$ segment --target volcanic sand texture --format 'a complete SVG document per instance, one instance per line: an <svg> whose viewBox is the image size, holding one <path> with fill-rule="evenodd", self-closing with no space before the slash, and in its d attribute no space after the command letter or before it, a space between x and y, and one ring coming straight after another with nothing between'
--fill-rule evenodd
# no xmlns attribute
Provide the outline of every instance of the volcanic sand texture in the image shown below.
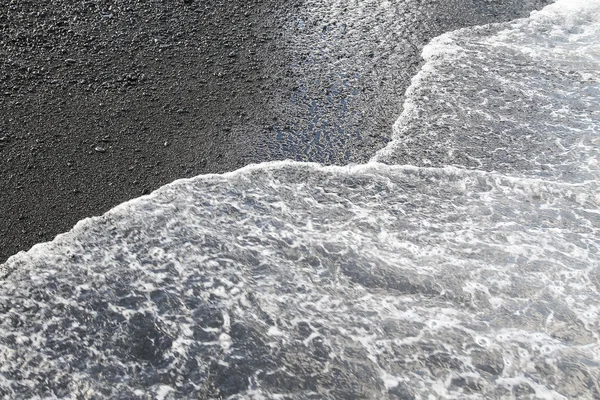
<svg viewBox="0 0 600 400"><path fill-rule="evenodd" d="M471 1L388 2L366 1L369 18L354 18L351 7L340 7L339 2L281 1L164 1L96 0L73 2L58 0L11 0L0 8L0 262L15 253L70 229L79 219L100 214L122 202L151 191L175 179L207 173L231 171L249 163L286 158L327 163L363 162L387 143L392 124L401 111L402 94L420 65L420 49L427 41L445 31L470 25L521 17L542 3L497 0L485 3Z"/></svg>
<svg viewBox="0 0 600 400"><path fill-rule="evenodd" d="M0 9L0 139L0 260L40 241L49 240L84 217L99 214L127 199L139 196L175 179L207 172L222 172L235 169L259 159L253 152L255 135L268 125L268 110L264 110L264 98L274 90L272 81L261 78L271 74L268 68L284 68L277 58L266 63L265 56L278 30L265 25L276 22L280 16L265 2L197 2L191 5L167 1L141 2L132 1L44 2L18 0Z"/></svg>

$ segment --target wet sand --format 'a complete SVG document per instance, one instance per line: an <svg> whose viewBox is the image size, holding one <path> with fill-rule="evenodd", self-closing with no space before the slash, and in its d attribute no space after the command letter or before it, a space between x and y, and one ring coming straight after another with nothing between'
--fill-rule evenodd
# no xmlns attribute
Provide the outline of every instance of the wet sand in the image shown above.
<svg viewBox="0 0 600 400"><path fill-rule="evenodd" d="M97 0L74 2L11 1L0 9L0 264L9 256L70 229L79 219L100 214L123 201L143 195L175 179L234 170L249 163L288 158L326 163L363 162L387 143L393 122L400 113L403 92L420 66L420 49L427 41L443 32L465 26L522 17L543 3L499 0L484 3L459 0L420 2L411 15L412 4L399 3L394 21L389 14L373 14L373 19L355 19L343 8L335 16L307 1L162 1L140 2ZM396 42L405 44L399 57Z"/></svg>

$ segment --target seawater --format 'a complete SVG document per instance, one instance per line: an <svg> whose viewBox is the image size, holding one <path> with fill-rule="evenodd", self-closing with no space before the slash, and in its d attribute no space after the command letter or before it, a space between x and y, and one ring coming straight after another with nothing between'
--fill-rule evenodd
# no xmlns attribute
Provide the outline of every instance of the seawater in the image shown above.
<svg viewBox="0 0 600 400"><path fill-rule="evenodd" d="M176 181L147 196L122 204L101 217L83 220L70 232L13 257L0 268L0 396L7 398L202 398L261 399L372 398L555 398L600 398L600 31L600 1L559 1L524 20L460 30L437 37L423 52L426 63L408 90L403 113L395 124L393 141L368 164L338 167L289 162L253 165L231 173Z"/></svg>

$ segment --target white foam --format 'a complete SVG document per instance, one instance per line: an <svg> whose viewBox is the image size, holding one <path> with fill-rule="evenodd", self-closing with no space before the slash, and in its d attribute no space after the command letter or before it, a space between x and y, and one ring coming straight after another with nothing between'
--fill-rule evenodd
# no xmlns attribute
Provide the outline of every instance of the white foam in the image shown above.
<svg viewBox="0 0 600 400"><path fill-rule="evenodd" d="M155 319L158 331L175 339L168 353L177 369L185 372L187 359L202 354L228 371L247 358L301 351L298 356L277 358L277 365L291 370L300 366L326 377L343 363L357 363L382 384L371 395L405 387L404 374L418 373L422 381L409 389L424 396L436 387L451 397L460 397L460 382L478 387L484 397L500 390L479 359L491 356L491 370L509 380L515 379L541 393L539 385L554 394L580 387L565 374L558 388L546 383L551 376L531 370L531 363L577 357L590 363L599 362L596 311L588 306L600 301L590 278L598 266L600 227L597 214L588 214L598 183L562 183L453 168L429 168L373 164L342 167L323 167L313 164L284 162L251 166L232 173L177 181L146 197L123 204L102 217L83 221L71 232L8 261L13 271L0 285L1 295L20 309L21 327L0 323L5 336L34 331L41 311L31 314L23 309L38 289L54 282L67 291L36 305L48 311L65 306L82 310L60 314L60 318L85 328L78 316L93 305L92 298L109 299L111 313L126 316L125 327L148 315ZM119 331L99 344L99 354L111 355L99 365L109 366L111 357L127 355L119 338L129 331ZM48 351L47 333L24 335L28 353ZM249 344L235 334L240 323L255 333L247 340L265 345L249 355ZM14 367L26 348L10 348L2 354L4 365ZM182 305L192 301L215 309L211 320ZM315 343L322 343L328 367L309 355ZM123 284L143 300L131 309L128 293L116 294ZM432 371L413 360L399 370L395 360L421 356ZM268 376L279 372L268 370L254 378L268 394ZM57 366L49 357L38 368L39 377ZM155 292L179 301L164 310ZM125 386L116 384L115 390L140 389L132 375ZM311 332L298 337L300 321L309 321ZM504 349L513 355L500 364L495 354ZM585 376L595 377L593 370L581 363ZM94 294L88 301L80 296L89 288ZM547 318L539 326L536 308ZM208 372L212 361L195 367ZM69 297L71 284L79 288ZM535 378L522 378L523 370ZM468 348L479 349L475 357Z"/></svg>
<svg viewBox="0 0 600 400"><path fill-rule="evenodd" d="M598 11L600 2L593 0L581 6L568 1L560 1L526 18L503 24L469 28L445 34L433 40L423 51L425 64L406 92L404 110L394 127L393 141L372 159L390 163L406 163L422 166L456 165L468 168L504 172L519 176L532 176L569 181L595 179L600 171L599 147L595 140L600 130L600 60Z"/></svg>

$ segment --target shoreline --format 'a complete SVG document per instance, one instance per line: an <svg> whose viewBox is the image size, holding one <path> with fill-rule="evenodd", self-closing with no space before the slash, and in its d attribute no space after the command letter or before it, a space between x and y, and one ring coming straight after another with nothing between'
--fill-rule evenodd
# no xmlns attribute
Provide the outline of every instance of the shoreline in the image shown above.
<svg viewBox="0 0 600 400"><path fill-rule="evenodd" d="M360 42L358 51L346 56L345 68L378 70L381 80L362 74L349 82L349 91L323 93L322 82L336 84L337 69L329 76L327 60L294 69L303 53L311 51L311 41L324 32L338 33L341 25L326 29L318 15L311 14L306 2L254 1L250 2L171 4L104 6L97 3L66 5L60 10L35 3L10 4L0 14L0 44L0 144L0 232L0 264L10 256L71 229L80 219L99 215L125 201L150 192L174 180L203 174L229 172L252 163L290 158L336 165L362 161L384 145L403 101L394 94L402 93L420 66L420 47L432 38L445 31L487 22L498 22L526 15L531 7L540 7L542 2L521 5L509 0L491 10L467 11L468 1L435 4L415 22L406 24L406 34L416 37L415 46L398 65L391 49L382 49L381 54L369 54L370 41ZM307 100L325 105L318 110L324 136L344 133L348 140L314 144L302 124L316 112L304 106ZM349 33L332 47L330 59L337 57L354 38ZM300 16L308 23L305 30L289 30ZM343 104L349 111L340 117L338 104ZM389 80L401 70L405 79ZM428 32L418 30L429 20ZM322 78L319 84L309 84L314 78Z"/></svg>

